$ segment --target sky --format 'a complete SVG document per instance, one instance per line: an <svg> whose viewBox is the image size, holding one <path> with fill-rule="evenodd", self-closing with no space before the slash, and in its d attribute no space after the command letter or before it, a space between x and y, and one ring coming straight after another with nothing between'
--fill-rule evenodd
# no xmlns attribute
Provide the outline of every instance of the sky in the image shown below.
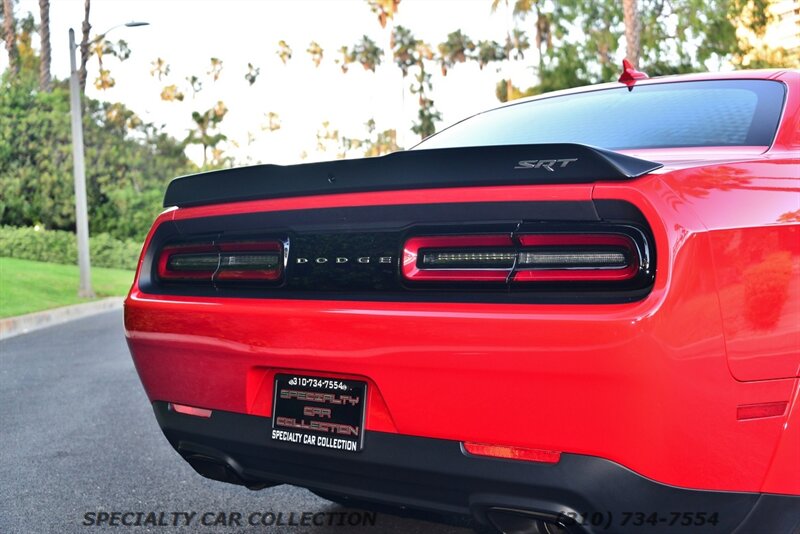
<svg viewBox="0 0 800 534"><path fill-rule="evenodd" d="M133 54L123 63L110 56L103 61L117 82L114 88L100 92L91 85L99 72L96 58L88 64L87 93L91 97L124 103L145 121L164 126L169 133L182 140L192 126L191 111L205 111L221 99L230 110L222 123L222 130L238 147L228 142L226 153L235 157L237 163L298 163L305 152L308 161L333 159L335 152L317 153L315 136L325 120L344 137L366 137L365 122L374 118L378 131L396 127L400 146L411 147L419 138L409 131L417 110L416 96L407 92L411 77L403 81L400 70L389 62L373 73L354 63L345 75L334 61L339 48L367 35L387 50L390 30L381 28L365 0L92 0L91 9L92 36L129 21L146 21L150 25L136 28L118 27L108 33L109 40L125 39ZM510 18L503 8L493 15L490 0L402 0L394 24L404 26L433 46L445 40L448 33L460 29L474 40L493 39L503 43ZM444 77L435 66L432 97L443 118L439 129L479 111L497 106L495 84L509 72L516 86L527 87L537 82L530 66L536 64L536 51L530 51L524 59L500 72L492 65L481 71L475 63L459 64ZM50 19L53 75L61 79L69 76L68 29L74 27L79 37L84 0L51 0ZM159 96L164 86L175 83L187 94L184 102L163 102ZM153 61L161 56L170 66L170 75L160 81L150 75ZM325 50L322 64L315 68L306 50L313 39ZM19 18L30 10L38 22L38 0L20 0L16 11ZM293 50L293 58L285 66L276 54L279 40L285 40ZM212 56L224 61L220 79L213 83L207 74ZM184 78L195 74L203 80L203 90L193 99ZM262 131L268 111L279 114L281 129L274 132ZM260 76L252 87L244 78L249 62L260 68ZM198 163L203 159L199 147L190 147L187 154ZM0 71L4 68L5 55L0 53Z"/></svg>

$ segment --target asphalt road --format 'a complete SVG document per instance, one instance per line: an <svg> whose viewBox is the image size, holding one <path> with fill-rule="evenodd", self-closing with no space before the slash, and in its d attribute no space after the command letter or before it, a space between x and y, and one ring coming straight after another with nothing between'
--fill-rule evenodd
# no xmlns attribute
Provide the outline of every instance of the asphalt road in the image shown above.
<svg viewBox="0 0 800 534"><path fill-rule="evenodd" d="M118 310L0 341L0 533L77 532L196 532L219 533L259 532L326 533L342 532L467 534L470 530L382 514L375 516L373 525L339 526L364 517L296 487L283 486L257 491L208 480L196 474L172 449L159 429L131 361L122 333L122 314ZM301 522L301 514L324 512L325 526L248 526L250 515L269 524L281 514L282 522ZM102 512L130 513L117 519L129 523L160 522L171 526L106 526L83 525L100 517ZM222 511L227 522L239 512L241 525L202 526L200 516L212 512L207 518L216 520ZM175 512L195 513L191 527L172 527L175 518L180 526L185 516L173 516Z"/></svg>

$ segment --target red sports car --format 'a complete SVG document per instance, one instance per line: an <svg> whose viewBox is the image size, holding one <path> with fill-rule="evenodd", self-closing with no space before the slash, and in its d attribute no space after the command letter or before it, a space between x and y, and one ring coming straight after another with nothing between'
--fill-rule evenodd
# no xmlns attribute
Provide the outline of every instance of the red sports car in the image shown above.
<svg viewBox="0 0 800 534"><path fill-rule="evenodd" d="M262 165L180 177L169 184L162 213L148 235L125 310L126 335L138 372L166 437L183 458L205 477L255 488L279 484L297 484L339 502L382 505L471 517L479 524L505 532L649 532L790 533L800 524L800 71L772 70L645 79L630 71L620 81L516 101L459 122L406 151L376 158L286 166Z"/></svg>

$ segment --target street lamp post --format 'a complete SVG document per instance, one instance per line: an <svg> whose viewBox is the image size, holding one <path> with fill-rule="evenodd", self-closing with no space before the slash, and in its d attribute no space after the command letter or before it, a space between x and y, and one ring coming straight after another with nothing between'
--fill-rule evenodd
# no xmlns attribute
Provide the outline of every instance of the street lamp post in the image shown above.
<svg viewBox="0 0 800 534"><path fill-rule="evenodd" d="M69 42L71 73L70 78L70 97L73 168L75 196L77 248L80 277L78 296L88 298L94 297L91 281L89 243L88 216L86 188L81 96L75 53L77 48L74 30L69 28ZM129 27L148 25L146 22L130 22L123 25ZM115 26L102 34L96 39L105 37L108 32L119 26Z"/></svg>
<svg viewBox="0 0 800 534"><path fill-rule="evenodd" d="M70 89L71 127L72 139L73 169L75 196L77 244L78 252L78 263L80 274L80 279L78 296L90 298L94 296L91 281L89 245L88 218L84 157L84 147L82 121L82 113L79 82L79 75L76 64L75 51L76 47L74 30L70 27L69 32L70 60L71 66Z"/></svg>

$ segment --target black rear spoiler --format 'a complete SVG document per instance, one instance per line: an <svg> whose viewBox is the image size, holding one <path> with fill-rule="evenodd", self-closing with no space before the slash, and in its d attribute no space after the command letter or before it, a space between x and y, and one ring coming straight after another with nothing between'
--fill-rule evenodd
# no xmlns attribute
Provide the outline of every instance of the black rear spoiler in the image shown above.
<svg viewBox="0 0 800 534"><path fill-rule="evenodd" d="M374 191L476 186L585 183L636 178L659 168L662 164L628 156L605 149L579 144L538 144L531 145L493 146L402 151L379 157L282 166L278 165L261 165L229 169L184 176L172 180L165 193L164 206L184 207L261 199Z"/></svg>

